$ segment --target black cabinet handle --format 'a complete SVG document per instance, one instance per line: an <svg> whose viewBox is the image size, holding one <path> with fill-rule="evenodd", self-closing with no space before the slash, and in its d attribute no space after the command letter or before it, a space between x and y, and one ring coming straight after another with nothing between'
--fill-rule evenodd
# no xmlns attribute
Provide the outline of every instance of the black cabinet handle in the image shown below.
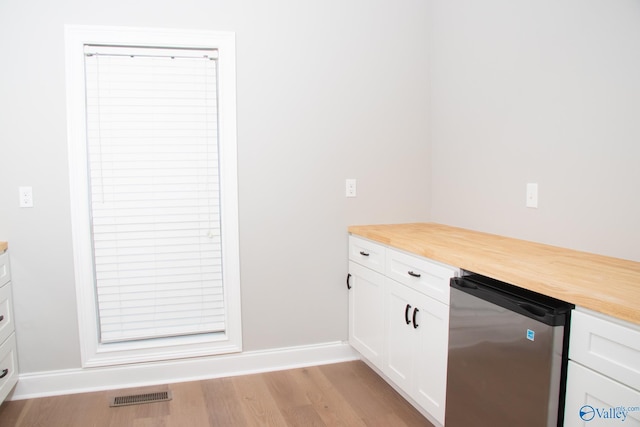
<svg viewBox="0 0 640 427"><path fill-rule="evenodd" d="M407 325L411 323L408 316L409 316L408 313L411 308L411 305L407 304L405 308L405 320Z"/></svg>
<svg viewBox="0 0 640 427"><path fill-rule="evenodd" d="M412 319L414 329L418 328L419 325L417 324L416 320L416 316L419 310L417 307L415 308L414 309Z"/></svg>
<svg viewBox="0 0 640 427"><path fill-rule="evenodd" d="M349 290L351 289L350 280L351 274L348 274L347 277L346 281L347 289Z"/></svg>
<svg viewBox="0 0 640 427"><path fill-rule="evenodd" d="M369 255L370 257L370 254L366 252L362 251L358 252L360 253L360 255L368 257Z"/></svg>
<svg viewBox="0 0 640 427"><path fill-rule="evenodd" d="M4 369L0 375L0 379L4 378L8 373L9 371L8 369Z"/></svg>
<svg viewBox="0 0 640 427"><path fill-rule="evenodd" d="M417 273L415 273L412 271L408 271L408 273L409 275L414 277L419 278L421 277L421 274Z"/></svg>
<svg viewBox="0 0 640 427"><path fill-rule="evenodd" d="M0 322L4 320L4 315L0 315Z"/></svg>

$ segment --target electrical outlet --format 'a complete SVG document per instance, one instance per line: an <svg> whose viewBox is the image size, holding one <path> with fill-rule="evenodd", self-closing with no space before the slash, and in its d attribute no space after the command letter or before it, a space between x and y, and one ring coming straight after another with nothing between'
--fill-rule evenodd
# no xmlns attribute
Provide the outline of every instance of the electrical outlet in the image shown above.
<svg viewBox="0 0 640 427"><path fill-rule="evenodd" d="M356 179L346 179L346 197L356 197Z"/></svg>
<svg viewBox="0 0 640 427"><path fill-rule="evenodd" d="M19 207L26 208L33 207L33 194L31 186L20 186L19 189Z"/></svg>

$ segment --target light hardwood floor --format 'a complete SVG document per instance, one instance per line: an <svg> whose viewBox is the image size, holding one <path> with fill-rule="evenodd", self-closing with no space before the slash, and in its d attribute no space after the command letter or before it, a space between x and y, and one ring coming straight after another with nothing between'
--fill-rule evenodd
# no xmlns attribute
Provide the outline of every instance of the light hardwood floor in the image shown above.
<svg viewBox="0 0 640 427"><path fill-rule="evenodd" d="M66 427L111 426L115 427L180 426L188 427L213 426L423 426L433 427L428 421L362 361L355 361L267 373L149 387L107 391L5 402L0 407L0 426L5 427ZM171 390L173 399L169 401L110 408L109 401L112 397Z"/></svg>

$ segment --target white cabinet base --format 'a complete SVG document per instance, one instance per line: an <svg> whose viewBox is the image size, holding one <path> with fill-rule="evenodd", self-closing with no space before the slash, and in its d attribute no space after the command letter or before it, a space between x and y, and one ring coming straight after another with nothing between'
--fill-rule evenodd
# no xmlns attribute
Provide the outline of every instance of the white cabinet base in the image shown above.
<svg viewBox="0 0 640 427"><path fill-rule="evenodd" d="M640 326L622 321L578 307L573 311L570 340L564 425L568 427L629 426L640 427Z"/></svg>
<svg viewBox="0 0 640 427"><path fill-rule="evenodd" d="M444 423L444 415L446 392L446 380L449 307L445 304L387 278L386 286L387 290L386 297L388 319L386 333L386 351L383 371L389 378L409 394L420 406L424 408L440 423Z"/></svg>
<svg viewBox="0 0 640 427"><path fill-rule="evenodd" d="M564 427L610 427L614 426L635 427L640 427L640 392L630 388L573 361L569 361L564 423Z"/></svg>
<svg viewBox="0 0 640 427"><path fill-rule="evenodd" d="M349 305L349 342L374 369L436 426L443 426L445 411L449 308L449 279L460 274L459 269L406 253L352 235L349 240L349 272L350 276Z"/></svg>

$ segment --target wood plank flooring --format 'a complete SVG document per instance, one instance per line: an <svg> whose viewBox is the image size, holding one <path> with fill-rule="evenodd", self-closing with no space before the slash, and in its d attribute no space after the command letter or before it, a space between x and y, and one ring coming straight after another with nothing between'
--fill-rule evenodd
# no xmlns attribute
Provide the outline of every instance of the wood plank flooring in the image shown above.
<svg viewBox="0 0 640 427"><path fill-rule="evenodd" d="M343 426L351 427L366 426L418 426L433 427L427 420L363 362L356 361L259 374L156 386L4 402L0 407L0 426L7 427L119 427L128 426L135 427L266 426ZM173 399L169 401L110 408L109 401L112 397L171 390Z"/></svg>

